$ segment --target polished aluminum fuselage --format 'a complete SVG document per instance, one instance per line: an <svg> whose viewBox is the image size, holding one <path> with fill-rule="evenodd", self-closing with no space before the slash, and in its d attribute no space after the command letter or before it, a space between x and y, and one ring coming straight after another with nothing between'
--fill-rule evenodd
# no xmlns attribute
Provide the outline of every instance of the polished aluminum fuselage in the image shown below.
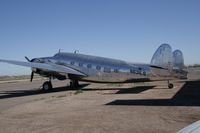
<svg viewBox="0 0 200 133"><path fill-rule="evenodd" d="M57 74L57 79L59 75L62 76L66 76L67 78L93 82L140 82L154 80L160 80L162 76L163 79L169 78L170 74L168 70L160 69L150 67L150 65L146 64L141 64L129 63L125 61L107 58L81 54L71 53L57 53L55 56L51 57L40 58L34 59L34 62L47 63L54 63L60 65L61 65L72 68L84 74L85 76L74 75L68 74L63 74L61 73ZM46 70L42 70L43 74L44 75L50 73L54 73L49 71L43 72ZM37 73L41 74L39 70Z"/></svg>

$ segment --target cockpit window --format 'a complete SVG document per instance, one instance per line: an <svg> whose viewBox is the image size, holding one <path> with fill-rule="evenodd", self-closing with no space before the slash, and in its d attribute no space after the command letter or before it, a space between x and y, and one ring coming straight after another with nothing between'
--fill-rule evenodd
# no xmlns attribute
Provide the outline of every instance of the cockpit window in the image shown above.
<svg viewBox="0 0 200 133"><path fill-rule="evenodd" d="M31 61L31 62L44 63L46 62L42 59L36 58L32 60Z"/></svg>

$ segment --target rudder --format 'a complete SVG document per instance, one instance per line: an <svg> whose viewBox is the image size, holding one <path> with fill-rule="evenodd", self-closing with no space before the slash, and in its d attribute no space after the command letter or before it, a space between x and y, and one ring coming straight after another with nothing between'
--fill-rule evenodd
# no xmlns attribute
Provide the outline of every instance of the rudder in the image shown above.
<svg viewBox="0 0 200 133"><path fill-rule="evenodd" d="M181 69L181 71L184 67L184 60L183 53L179 50L175 50L173 53L173 68L176 69Z"/></svg>
<svg viewBox="0 0 200 133"><path fill-rule="evenodd" d="M172 57L172 49L170 45L168 44L162 44L156 51L153 56L151 60L151 65L159 66L165 68L172 68L173 64L171 63L173 62Z"/></svg>

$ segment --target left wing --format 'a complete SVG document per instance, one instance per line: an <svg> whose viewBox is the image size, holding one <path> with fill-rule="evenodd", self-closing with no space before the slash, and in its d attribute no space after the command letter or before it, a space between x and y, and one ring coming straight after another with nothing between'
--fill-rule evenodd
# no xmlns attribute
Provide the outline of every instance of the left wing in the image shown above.
<svg viewBox="0 0 200 133"><path fill-rule="evenodd" d="M10 60L6 60L0 59L0 62L2 62L16 65L28 67L39 69L43 69L48 71L52 71L60 73L71 74L82 76L87 76L87 75L81 72L69 67L64 66L51 63L42 63L28 62L18 61Z"/></svg>

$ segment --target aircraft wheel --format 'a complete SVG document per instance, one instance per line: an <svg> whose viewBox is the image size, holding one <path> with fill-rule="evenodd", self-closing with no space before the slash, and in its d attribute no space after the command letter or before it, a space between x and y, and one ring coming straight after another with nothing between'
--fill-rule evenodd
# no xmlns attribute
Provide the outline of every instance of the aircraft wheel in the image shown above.
<svg viewBox="0 0 200 133"><path fill-rule="evenodd" d="M45 83L44 81L43 87L43 91L48 91L52 89L52 83L50 81L46 81Z"/></svg>
<svg viewBox="0 0 200 133"><path fill-rule="evenodd" d="M171 89L175 86L174 85L170 83L168 86L169 89Z"/></svg>

